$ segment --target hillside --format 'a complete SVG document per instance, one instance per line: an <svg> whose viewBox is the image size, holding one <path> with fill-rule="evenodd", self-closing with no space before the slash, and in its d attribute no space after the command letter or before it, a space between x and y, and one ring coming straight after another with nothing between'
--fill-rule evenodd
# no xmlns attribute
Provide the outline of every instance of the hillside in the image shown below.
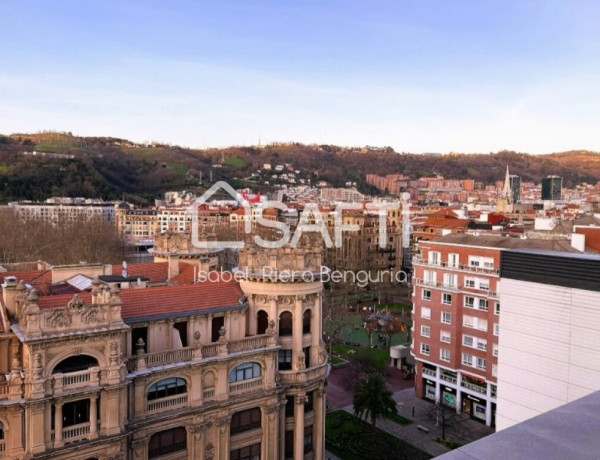
<svg viewBox="0 0 600 460"><path fill-rule="evenodd" d="M512 173L522 176L523 180L538 182L546 175L555 174L563 177L566 186L584 182L597 183L600 179L600 153L576 151L537 156L506 151L490 154L428 156L403 153L399 154L390 149L353 150L329 145L309 146L298 144L272 145L261 148L245 147L199 150L163 145L144 146L121 139L102 137L86 138L64 133L0 135L0 203L23 199L42 200L51 196L80 196L118 199L125 195L128 200L139 203L149 203L166 190L177 189L200 190L199 177L203 178L202 188L208 186L211 171L213 181L225 179L236 186L245 186L265 190L269 188L252 181L250 176L262 167L264 163L279 164L289 163L303 172L301 177L326 180L336 186L342 186L348 181L357 182L359 189L367 194L376 192L364 181L368 173L382 174L403 173L414 178L427 175L440 174L448 178L469 178L488 183L503 179L505 168L508 163ZM68 158L23 154L31 151L68 155ZM263 179L269 180L270 173Z"/></svg>

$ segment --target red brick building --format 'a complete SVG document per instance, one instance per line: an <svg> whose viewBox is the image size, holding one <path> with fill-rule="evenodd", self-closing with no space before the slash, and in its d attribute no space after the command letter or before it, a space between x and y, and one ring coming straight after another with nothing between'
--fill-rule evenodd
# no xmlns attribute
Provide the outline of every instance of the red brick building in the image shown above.
<svg viewBox="0 0 600 460"><path fill-rule="evenodd" d="M421 253L413 259L414 274L413 283L413 322L411 351L416 360L416 396L435 401L440 401L489 425L493 425L496 406L496 389L497 352L500 308L498 290L500 255L503 249L526 248L548 249L578 253L567 240L535 240L486 235L478 236L463 234L452 234L433 240L420 242Z"/></svg>

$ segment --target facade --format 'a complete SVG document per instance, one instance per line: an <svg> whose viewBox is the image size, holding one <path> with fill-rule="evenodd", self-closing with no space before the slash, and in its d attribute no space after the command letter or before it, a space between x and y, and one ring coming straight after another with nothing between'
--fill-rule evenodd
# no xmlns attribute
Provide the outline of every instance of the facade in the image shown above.
<svg viewBox="0 0 600 460"><path fill-rule="evenodd" d="M502 254L501 267L501 296L502 313L500 321L501 334L499 342L498 405L497 427L501 430L594 392L600 390L600 256L532 251L507 251Z"/></svg>
<svg viewBox="0 0 600 460"><path fill-rule="evenodd" d="M516 175L510 175L509 179L510 183L510 187L512 195L513 203L518 204L521 200L521 192L522 188L521 183L521 177Z"/></svg>
<svg viewBox="0 0 600 460"><path fill-rule="evenodd" d="M129 242L133 244L152 244L157 226L157 213L155 209L132 209L126 204L117 205L115 218L118 232Z"/></svg>
<svg viewBox="0 0 600 460"><path fill-rule="evenodd" d="M412 351L417 363L416 372L416 396L435 401L440 401L489 425L494 425L497 400L500 317L501 305L499 290L501 253L508 249L532 247L578 253L566 240L560 244L551 240L531 240L487 235L479 236L455 234L420 243L421 254L413 258L414 273Z"/></svg>
<svg viewBox="0 0 600 460"><path fill-rule="evenodd" d="M100 219L110 223L114 223L115 212L115 208L113 204L83 203L51 203L17 202L9 205L14 211L20 219L42 221L54 224L61 222L76 222L81 219Z"/></svg>
<svg viewBox="0 0 600 460"><path fill-rule="evenodd" d="M562 198L562 178L558 176L549 176L542 179L542 185L541 196L542 200L560 201Z"/></svg>
<svg viewBox="0 0 600 460"><path fill-rule="evenodd" d="M240 282L218 280L190 285L153 287L120 290L119 285L95 278L89 291L63 295L43 295L27 285L39 275L29 273L27 283L5 272L1 298L0 375L7 376L0 384L0 456L13 459L201 459L323 459L324 445L325 386L327 375L327 356L321 340L321 313L322 291L320 246L264 252L251 249L240 254L242 272L249 274ZM257 276L266 264L280 270L294 268L315 272L315 280L282 283Z"/></svg>

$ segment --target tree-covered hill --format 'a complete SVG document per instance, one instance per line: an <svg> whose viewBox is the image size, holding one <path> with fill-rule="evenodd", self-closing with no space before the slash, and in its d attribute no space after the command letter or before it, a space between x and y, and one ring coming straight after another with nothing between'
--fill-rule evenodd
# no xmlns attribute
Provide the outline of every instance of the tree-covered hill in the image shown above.
<svg viewBox="0 0 600 460"><path fill-rule="evenodd" d="M139 203L149 203L166 190L175 189L199 190L201 176L204 188L208 185L211 172L213 181L225 179L236 185L266 190L262 180L269 180L271 173L263 174L263 179L253 182L251 176L262 168L263 164L291 164L307 178L325 180L336 186L343 186L347 181L356 182L362 191L369 193L374 191L364 180L368 173L382 174L403 173L413 178L438 174L451 178L469 178L488 183L503 179L506 165L510 166L511 173L521 175L524 181L539 182L546 174L562 175L567 186L582 182L595 183L600 180L600 154L594 152L576 151L542 155L531 155L506 151L489 154L459 154L436 156L397 153L390 149L352 149L329 145L311 146L299 144L270 145L263 147L233 147L222 149L189 149L162 144L142 145L121 139L105 137L79 137L66 133L50 133L0 135L0 201L5 202L24 199L42 200L52 196L79 196L118 199L125 194L127 199ZM67 158L23 154L31 151L69 155Z"/></svg>

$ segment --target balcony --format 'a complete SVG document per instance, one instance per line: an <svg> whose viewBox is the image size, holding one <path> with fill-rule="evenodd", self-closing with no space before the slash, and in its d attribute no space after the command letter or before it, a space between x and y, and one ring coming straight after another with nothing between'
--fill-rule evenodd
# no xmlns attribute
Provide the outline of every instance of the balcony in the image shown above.
<svg viewBox="0 0 600 460"><path fill-rule="evenodd" d="M457 383L457 379L456 376L454 376L447 374L443 373L441 374L440 375L440 379L447 382L452 384L456 384Z"/></svg>
<svg viewBox="0 0 600 460"><path fill-rule="evenodd" d="M229 389L230 393L241 393L254 388L261 387L264 385L264 381L262 377L253 379L242 381L238 383L229 383Z"/></svg>
<svg viewBox="0 0 600 460"><path fill-rule="evenodd" d="M435 263L431 263L427 260L420 257L413 257L412 261L413 265L420 265L459 271L465 271L473 273L483 274L490 275L499 275L499 269L492 267L484 267L474 266L466 264L450 265L446 262Z"/></svg>
<svg viewBox="0 0 600 460"><path fill-rule="evenodd" d="M442 289L450 291L458 292L461 290L458 286L447 284L440 282L422 279L414 279L415 284L420 286L434 288Z"/></svg>
<svg viewBox="0 0 600 460"><path fill-rule="evenodd" d="M463 381L461 383L461 387L469 389L475 392L484 395L488 394L487 393L487 388L485 384L481 385Z"/></svg>
<svg viewBox="0 0 600 460"><path fill-rule="evenodd" d="M435 378L437 374L436 371L428 368L423 368L422 370L422 374L428 376L434 377Z"/></svg>
<svg viewBox="0 0 600 460"><path fill-rule="evenodd" d="M93 367L86 370L63 374L61 373L54 374L52 377L52 387L54 394L57 394L73 390L84 389L99 386L100 382L100 369L97 367Z"/></svg>
<svg viewBox="0 0 600 460"><path fill-rule="evenodd" d="M171 410L178 407L186 407L188 404L188 394L178 394L180 395L175 395L164 398L153 400L147 402L147 413L156 413L161 412L167 410Z"/></svg>
<svg viewBox="0 0 600 460"><path fill-rule="evenodd" d="M8 399L9 395L9 385L7 381L4 381L0 383L0 400L7 399Z"/></svg>
<svg viewBox="0 0 600 460"><path fill-rule="evenodd" d="M309 382L318 378L325 377L327 373L327 362L318 366L312 367L307 369L294 371L280 371L279 374L281 377L281 384L289 384L304 383Z"/></svg>
<svg viewBox="0 0 600 460"><path fill-rule="evenodd" d="M155 367L168 364L190 361L194 360L194 347L187 347L176 350L170 350L144 354L139 357L132 357L128 359L127 364L128 373L138 370L139 360L143 360L146 368L151 367ZM226 354L254 350L269 346L269 338L272 336L264 335L257 335L237 340L230 341L225 344L215 343L200 346L200 351L203 358L213 357L223 353L221 347L226 346Z"/></svg>
<svg viewBox="0 0 600 460"><path fill-rule="evenodd" d="M90 438L90 422L87 422L79 424L70 426L62 429L62 442L65 444L86 440ZM56 435L54 429L51 433L51 440L56 442ZM97 426L99 429L100 425L98 420Z"/></svg>

